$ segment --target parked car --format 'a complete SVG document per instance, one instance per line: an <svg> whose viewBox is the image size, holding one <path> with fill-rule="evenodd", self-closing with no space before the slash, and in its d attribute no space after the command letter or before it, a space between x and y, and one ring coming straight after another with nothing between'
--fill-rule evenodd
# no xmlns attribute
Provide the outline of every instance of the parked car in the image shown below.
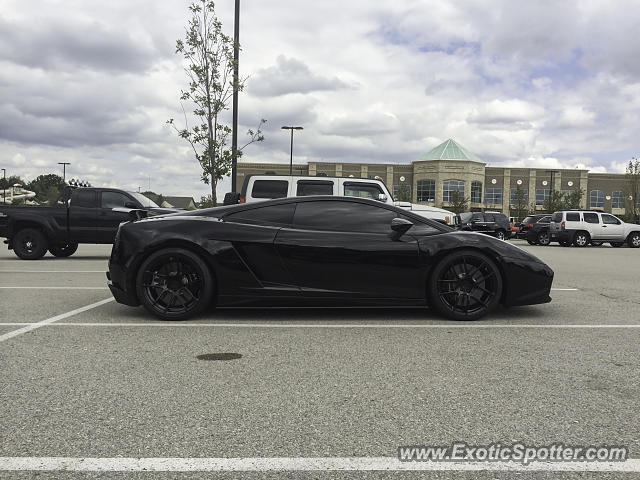
<svg viewBox="0 0 640 480"><path fill-rule="evenodd" d="M517 234L520 230L520 221L519 223L516 217L509 217L509 223L510 227L511 237L516 236L517 236Z"/></svg>
<svg viewBox="0 0 640 480"><path fill-rule="evenodd" d="M22 259L30 260L42 258L48 250L53 255L59 257L67 257L76 252L79 243L107 244L112 243L120 223L129 220L130 216L127 210L135 209L144 210L150 215L173 213L179 210L161 208L142 194L109 188L77 188L67 187L54 206L0 206L0 236L7 239L3 242ZM121 208L123 211L115 211L114 208Z"/></svg>
<svg viewBox="0 0 640 480"><path fill-rule="evenodd" d="M501 240L505 240L511 237L511 232L509 220L504 214L497 212L465 212L458 215L458 228L464 231L470 231L482 233L493 236Z"/></svg>
<svg viewBox="0 0 640 480"><path fill-rule="evenodd" d="M430 306L444 316L455 320L474 320L488 314L498 305L529 305L549 302L553 271L538 258L513 245L479 234L459 231L406 210L374 200L350 197L311 196L276 199L259 203L242 204L126 222L119 229L109 263L108 284L117 302L133 306L142 305L155 316L167 320L189 318L212 304L220 306Z"/></svg>
<svg viewBox="0 0 640 480"><path fill-rule="evenodd" d="M584 210L555 211L551 218L550 228L551 240L557 241L564 246L572 245L579 247L584 247L590 243L596 246L608 241L612 247L620 247L626 242L631 248L640 248L640 226L636 224L625 223L614 215L598 211Z"/></svg>
<svg viewBox="0 0 640 480"><path fill-rule="evenodd" d="M394 205L414 212L420 215L453 226L455 219L455 214L444 209L420 204L413 204L409 202L396 202L383 181L376 179L367 179L348 177L310 176L294 176L263 174L259 175L255 174L246 176L240 194L226 193L224 204L229 205L239 203L251 203L270 199L314 195L346 196L373 199L389 205Z"/></svg>
<svg viewBox="0 0 640 480"><path fill-rule="evenodd" d="M544 246L549 245L550 241L549 226L551 219L551 215L547 214L537 214L535 215L531 215L525 218L520 225L520 230L517 235L517 238L525 239L531 245L539 244Z"/></svg>

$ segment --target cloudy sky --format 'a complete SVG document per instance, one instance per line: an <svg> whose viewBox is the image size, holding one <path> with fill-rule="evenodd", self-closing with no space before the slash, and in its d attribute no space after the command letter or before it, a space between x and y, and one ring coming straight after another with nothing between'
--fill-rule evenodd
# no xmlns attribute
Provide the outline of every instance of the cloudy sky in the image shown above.
<svg viewBox="0 0 640 480"><path fill-rule="evenodd" d="M630 158L640 156L640 2L636 0L523 1L515 0L377 0L325 1L241 0L241 76L249 77L240 99L241 132L256 126L261 118L268 119L264 142L246 147L244 161L289 162L289 136L279 127L292 124L305 126L295 137L294 161L409 162L451 137L492 165L581 168L620 173ZM175 40L183 36L188 17L188 1L112 0L105 2L74 0L0 0L0 166L27 179L42 173L57 172L60 160L72 162L68 174L101 185L148 189L170 195L202 195L208 190L200 181L200 170L188 147L164 124L168 118L181 116L179 93L186 85L181 58L175 54ZM219 0L215 7L229 35L233 27L233 0ZM218 192L229 190L226 182Z"/></svg>

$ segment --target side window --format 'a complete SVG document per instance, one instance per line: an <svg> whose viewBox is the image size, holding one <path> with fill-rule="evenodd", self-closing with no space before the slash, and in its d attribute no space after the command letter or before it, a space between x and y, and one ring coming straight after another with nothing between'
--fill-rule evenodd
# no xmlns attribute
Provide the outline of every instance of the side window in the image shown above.
<svg viewBox="0 0 640 480"><path fill-rule="evenodd" d="M295 203L285 203L287 204L275 205L249 209L229 214L224 217L225 222L241 223L245 224L279 226L291 225L295 208Z"/></svg>
<svg viewBox="0 0 640 480"><path fill-rule="evenodd" d="M566 221L580 221L580 214L576 212L568 212L566 215ZM560 219L556 221L561 221L562 217L562 215L563 214L559 213L560 217ZM554 216L555 218L555 213Z"/></svg>
<svg viewBox="0 0 640 480"><path fill-rule="evenodd" d="M93 208L97 206L97 200L96 191L92 190L77 190L72 193L71 204L72 206L88 208Z"/></svg>
<svg viewBox="0 0 640 480"><path fill-rule="evenodd" d="M329 181L301 180L297 182L297 188L296 195L299 196L324 195L333 195L333 190L334 186L333 182Z"/></svg>
<svg viewBox="0 0 640 480"><path fill-rule="evenodd" d="M378 196L384 193L378 184L365 183L355 182L344 183L344 195L347 196L371 199L378 200Z"/></svg>
<svg viewBox="0 0 640 480"><path fill-rule="evenodd" d="M391 233L390 225L393 218L402 216L394 211L385 208L345 201L319 201L317 202L300 202L297 206L294 218L294 227L300 229L368 233Z"/></svg>
<svg viewBox="0 0 640 480"><path fill-rule="evenodd" d="M554 222L558 223L562 221L562 212L556 212L552 214L551 220ZM569 216L577 216L577 220L579 220L579 214L569 213L567 213L567 221L571 220L570 219Z"/></svg>
<svg viewBox="0 0 640 480"><path fill-rule="evenodd" d="M472 222L481 222L485 221L485 217L482 213L478 212L474 212L471 219Z"/></svg>
<svg viewBox="0 0 640 480"><path fill-rule="evenodd" d="M253 184L251 195L254 198L262 198L271 199L287 197L288 185L288 180L256 180Z"/></svg>
<svg viewBox="0 0 640 480"><path fill-rule="evenodd" d="M133 200L127 196L119 192L103 191L101 195L101 208L112 208L125 207L126 202L133 202Z"/></svg>
<svg viewBox="0 0 640 480"><path fill-rule="evenodd" d="M549 216L544 216L546 217L542 217L538 222L539 223L550 223L551 219L551 217Z"/></svg>
<svg viewBox="0 0 640 480"><path fill-rule="evenodd" d="M613 224L618 225L622 223L615 217L611 215L603 214L602 215L602 220L604 224Z"/></svg>
<svg viewBox="0 0 640 480"><path fill-rule="evenodd" d="M587 223L597 224L600 223L599 220L598 215L597 213L585 212L583 215L584 221Z"/></svg>

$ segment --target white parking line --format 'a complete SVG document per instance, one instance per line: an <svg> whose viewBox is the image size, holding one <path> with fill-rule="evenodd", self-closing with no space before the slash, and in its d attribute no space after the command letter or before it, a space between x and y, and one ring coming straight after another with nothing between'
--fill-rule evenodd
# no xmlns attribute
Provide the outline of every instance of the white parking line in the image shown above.
<svg viewBox="0 0 640 480"><path fill-rule="evenodd" d="M640 329L640 324L513 324L332 324L260 323L185 323L169 322L159 323L151 322L136 322L58 322L47 326L60 327L151 327L174 328L201 328L208 327L231 328L292 328L361 329L498 329L635 329ZM22 322L0 323L0 327L5 326L32 325L34 323Z"/></svg>
<svg viewBox="0 0 640 480"><path fill-rule="evenodd" d="M47 290L108 290L108 287L95 287L73 286L0 286L0 289L24 289Z"/></svg>
<svg viewBox="0 0 640 480"><path fill-rule="evenodd" d="M579 291L579 289L575 288L551 288L551 291Z"/></svg>
<svg viewBox="0 0 640 480"><path fill-rule="evenodd" d="M519 463L499 461L493 462L403 462L394 457L267 457L241 458L172 458L168 457L142 458L34 457L0 457L0 471L40 471L109 472L229 472L306 471L497 471L526 472L538 471L561 472L640 472L640 459L630 459L622 462L535 462L525 465Z"/></svg>
<svg viewBox="0 0 640 480"><path fill-rule="evenodd" d="M111 297L71 311L61 314L39 322L31 324L20 329L1 335L0 336L0 342L2 342L33 330L52 323L95 308L115 300Z"/></svg>

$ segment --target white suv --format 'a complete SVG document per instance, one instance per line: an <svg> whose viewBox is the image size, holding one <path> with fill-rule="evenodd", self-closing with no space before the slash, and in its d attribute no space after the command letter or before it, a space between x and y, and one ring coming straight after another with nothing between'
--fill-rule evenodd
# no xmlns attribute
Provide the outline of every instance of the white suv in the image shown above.
<svg viewBox="0 0 640 480"><path fill-rule="evenodd" d="M596 211L582 210L557 211L552 215L549 229L552 241L558 241L562 246L574 245L578 247L583 247L590 243L595 246L600 245L604 242L608 242L615 247L621 247L626 241L631 248L640 248L640 225L627 223L610 214Z"/></svg>
<svg viewBox="0 0 640 480"><path fill-rule="evenodd" d="M383 181L375 179L367 179L346 177L310 176L297 176L260 174L258 175L249 175L245 178L240 195L227 193L225 197L225 204L258 202L270 199L298 196L320 195L351 196L376 200L408 210L420 215L452 226L455 221L455 214L444 209L407 202L396 202Z"/></svg>

